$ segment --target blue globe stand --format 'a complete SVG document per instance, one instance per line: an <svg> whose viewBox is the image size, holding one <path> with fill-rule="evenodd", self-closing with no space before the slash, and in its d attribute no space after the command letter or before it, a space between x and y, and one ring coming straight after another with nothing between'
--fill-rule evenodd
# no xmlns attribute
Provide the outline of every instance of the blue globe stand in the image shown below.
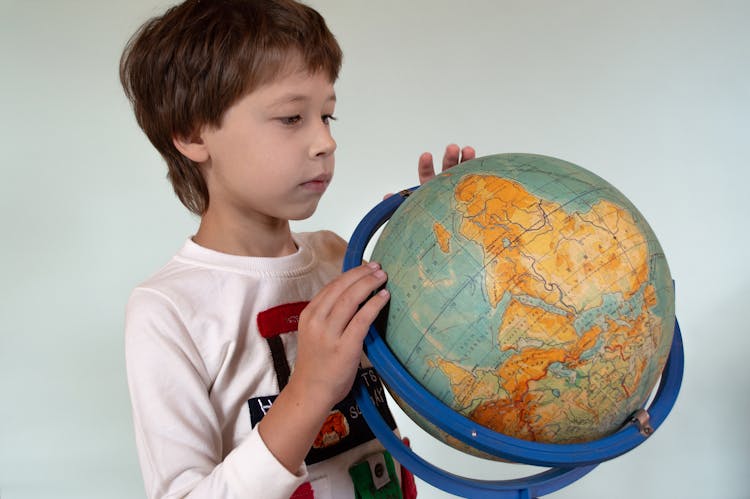
<svg viewBox="0 0 750 499"><path fill-rule="evenodd" d="M684 353L680 329L676 320L674 335L667 363L662 374L657 392L649 406L636 412L627 424L614 434L594 441L577 444L549 444L526 441L501 434L478 424L448 407L422 387L406 370L392 353L379 332L371 326L364 343L364 351L391 392L415 410L431 424L474 448L509 461L551 468L543 472L523 478L506 480L481 480L459 476L434 466L416 454L393 433L377 410L365 386L360 382L355 388L358 405L373 433L399 462L424 481L447 492L468 498L531 499L557 491L587 474L600 463L628 452L646 440L666 419L678 396L684 369ZM409 194L417 188L413 188L387 198L371 210L357 226L349 242L343 265L344 272L360 265L367 245L374 234L392 215Z"/></svg>

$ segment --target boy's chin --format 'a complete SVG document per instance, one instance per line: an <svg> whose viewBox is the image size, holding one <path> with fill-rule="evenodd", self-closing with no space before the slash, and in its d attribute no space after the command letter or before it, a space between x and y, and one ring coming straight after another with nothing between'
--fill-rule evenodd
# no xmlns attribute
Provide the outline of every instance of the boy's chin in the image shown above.
<svg viewBox="0 0 750 499"><path fill-rule="evenodd" d="M301 221L305 220L309 218L314 214L317 209L318 203L315 203L315 205L298 211L294 213L290 214L289 219L291 221Z"/></svg>

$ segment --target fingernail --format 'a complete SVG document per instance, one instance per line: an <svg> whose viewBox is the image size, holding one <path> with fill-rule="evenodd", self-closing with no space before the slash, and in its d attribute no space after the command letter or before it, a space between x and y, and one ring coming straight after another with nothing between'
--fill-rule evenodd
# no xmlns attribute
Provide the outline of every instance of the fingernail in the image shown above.
<svg viewBox="0 0 750 499"><path fill-rule="evenodd" d="M367 266L373 269L378 269L380 268L380 264L376 262L372 261L374 262L370 262L366 265L369 265Z"/></svg>
<svg viewBox="0 0 750 499"><path fill-rule="evenodd" d="M373 275L378 278L383 278L387 275L385 273L382 269L375 271Z"/></svg>
<svg viewBox="0 0 750 499"><path fill-rule="evenodd" d="M390 296L390 294L388 290L384 288L378 292L379 295L385 298L386 298Z"/></svg>

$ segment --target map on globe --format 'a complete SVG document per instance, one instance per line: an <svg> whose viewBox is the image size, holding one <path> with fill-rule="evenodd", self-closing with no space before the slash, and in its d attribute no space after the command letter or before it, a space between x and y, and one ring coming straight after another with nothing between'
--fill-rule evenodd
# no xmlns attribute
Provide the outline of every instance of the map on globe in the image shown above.
<svg viewBox="0 0 750 499"><path fill-rule="evenodd" d="M461 163L422 186L407 198L386 225L371 255L387 272L391 298L386 319L379 327L389 347L413 377L446 405L484 426L510 436L540 442L565 443L589 441L616 431L646 402L665 365L674 329L674 289L666 260L657 239L641 214L623 194L592 172L556 158L529 154L500 154Z"/></svg>

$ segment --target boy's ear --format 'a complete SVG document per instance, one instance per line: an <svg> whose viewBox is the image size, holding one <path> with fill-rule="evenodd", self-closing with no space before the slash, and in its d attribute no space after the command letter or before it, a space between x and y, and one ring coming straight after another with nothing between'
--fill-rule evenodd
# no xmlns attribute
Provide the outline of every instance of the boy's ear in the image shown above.
<svg viewBox="0 0 750 499"><path fill-rule="evenodd" d="M178 136L176 135L172 137L173 143L179 152L189 159L198 164L206 162L210 156L206 145L199 130L192 133L188 136Z"/></svg>

